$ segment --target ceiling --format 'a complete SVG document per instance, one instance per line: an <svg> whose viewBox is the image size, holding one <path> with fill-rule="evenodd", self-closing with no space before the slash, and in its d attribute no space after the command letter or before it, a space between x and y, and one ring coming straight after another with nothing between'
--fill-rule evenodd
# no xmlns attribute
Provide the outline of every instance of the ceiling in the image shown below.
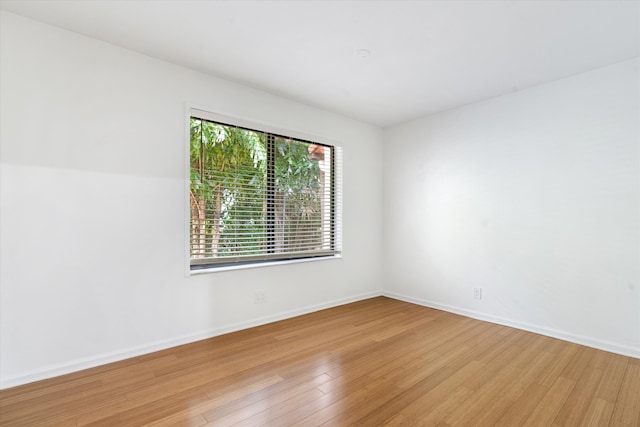
<svg viewBox="0 0 640 427"><path fill-rule="evenodd" d="M0 0L0 7L5 10L64 28L129 49L383 127L510 92L640 56L640 1L305 1L222 1L78 0L18 1ZM369 50L370 56L363 55L359 49Z"/></svg>

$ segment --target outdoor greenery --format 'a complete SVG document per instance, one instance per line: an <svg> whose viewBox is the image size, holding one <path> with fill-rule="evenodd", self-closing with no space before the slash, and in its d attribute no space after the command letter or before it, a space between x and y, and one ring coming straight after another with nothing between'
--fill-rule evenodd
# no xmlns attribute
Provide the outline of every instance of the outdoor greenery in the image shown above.
<svg viewBox="0 0 640 427"><path fill-rule="evenodd" d="M322 217L324 174L319 165L319 161L309 154L315 145L278 136L216 123L192 117L190 149L191 259L201 259L314 250L322 247L323 221Z"/></svg>

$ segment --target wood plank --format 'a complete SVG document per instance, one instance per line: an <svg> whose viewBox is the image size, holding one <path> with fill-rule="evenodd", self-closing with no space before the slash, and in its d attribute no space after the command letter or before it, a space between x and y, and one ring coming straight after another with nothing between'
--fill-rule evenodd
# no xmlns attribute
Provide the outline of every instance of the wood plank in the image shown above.
<svg viewBox="0 0 640 427"><path fill-rule="evenodd" d="M553 385L548 391L532 413L522 426L546 426L551 425L555 417L562 407L575 386L575 382L566 378L559 377Z"/></svg>
<svg viewBox="0 0 640 427"><path fill-rule="evenodd" d="M610 425L615 426L640 426L640 364L637 359L630 359L619 394L616 399L614 409L611 420Z"/></svg>

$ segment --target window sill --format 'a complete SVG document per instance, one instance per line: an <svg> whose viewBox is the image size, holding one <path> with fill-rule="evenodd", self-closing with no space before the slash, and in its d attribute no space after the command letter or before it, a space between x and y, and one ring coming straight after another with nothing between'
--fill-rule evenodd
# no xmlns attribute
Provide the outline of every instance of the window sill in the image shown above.
<svg viewBox="0 0 640 427"><path fill-rule="evenodd" d="M193 276L214 273L228 271L241 270L255 268L259 268L290 264L312 262L336 259L341 259L343 255L339 254L337 255L333 255L318 257L305 258L289 260L278 260L255 263L247 264L229 265L199 269L189 271L189 276Z"/></svg>

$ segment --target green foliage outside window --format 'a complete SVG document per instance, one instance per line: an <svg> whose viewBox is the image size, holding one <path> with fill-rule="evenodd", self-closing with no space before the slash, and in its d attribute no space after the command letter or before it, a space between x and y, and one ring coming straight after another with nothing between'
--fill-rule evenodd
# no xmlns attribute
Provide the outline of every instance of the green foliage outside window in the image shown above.
<svg viewBox="0 0 640 427"><path fill-rule="evenodd" d="M302 252L323 249L326 225L326 203L325 172L321 169L319 160L330 148L265 133L216 123L192 117L190 125L190 174L191 236L190 247L192 260L257 255L268 253ZM322 156L314 158L310 151L319 147Z"/></svg>

